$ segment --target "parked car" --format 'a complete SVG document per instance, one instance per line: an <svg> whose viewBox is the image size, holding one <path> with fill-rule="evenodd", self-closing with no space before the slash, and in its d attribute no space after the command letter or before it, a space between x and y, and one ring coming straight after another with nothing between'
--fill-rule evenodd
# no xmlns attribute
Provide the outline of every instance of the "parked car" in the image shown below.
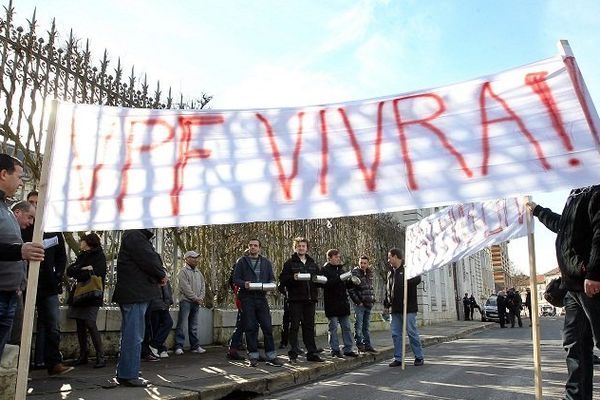
<svg viewBox="0 0 600 400"><path fill-rule="evenodd" d="M497 303L497 295L493 294L486 301L482 311L482 322L491 321L499 323L500 321L498 314ZM506 313L505 318L505 322L508 323L508 316Z"/></svg>
<svg viewBox="0 0 600 400"><path fill-rule="evenodd" d="M553 306L548 304L543 304L545 305L540 306L540 315L543 316L556 316L556 307Z"/></svg>

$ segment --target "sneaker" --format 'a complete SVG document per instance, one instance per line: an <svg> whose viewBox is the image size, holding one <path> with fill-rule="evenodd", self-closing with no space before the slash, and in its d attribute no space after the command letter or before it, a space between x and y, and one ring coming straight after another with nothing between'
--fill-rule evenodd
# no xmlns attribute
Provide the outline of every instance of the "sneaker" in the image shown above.
<svg viewBox="0 0 600 400"><path fill-rule="evenodd" d="M316 354L310 354L306 356L306 360L312 362L322 362L326 361L322 359L319 355L315 353Z"/></svg>
<svg viewBox="0 0 600 400"><path fill-rule="evenodd" d="M156 362L160 361L160 358L153 355L154 354L149 353L141 359L145 360L143 361L152 362Z"/></svg>
<svg viewBox="0 0 600 400"><path fill-rule="evenodd" d="M373 346L369 346L365 348L364 349L363 351L371 353L378 353L377 350L372 347Z"/></svg>
<svg viewBox="0 0 600 400"><path fill-rule="evenodd" d="M357 357L359 356L356 352L352 351L350 352L346 352L345 351L344 356L349 357Z"/></svg>
<svg viewBox="0 0 600 400"><path fill-rule="evenodd" d="M226 353L226 358L230 360L242 361L246 359L236 351L233 351L231 350Z"/></svg>
<svg viewBox="0 0 600 400"><path fill-rule="evenodd" d="M158 349L151 346L148 346L149 349L151 354L156 357L158 358L160 357Z"/></svg>
<svg viewBox="0 0 600 400"><path fill-rule="evenodd" d="M175 350L175 354L177 355L181 355L185 353L184 352L182 348L178 348Z"/></svg>
<svg viewBox="0 0 600 400"><path fill-rule="evenodd" d="M276 357L266 361L266 364L272 366L278 367L282 367L284 364L284 362L280 359Z"/></svg>
<svg viewBox="0 0 600 400"><path fill-rule="evenodd" d="M119 378L117 377L116 379L119 385L123 386L132 387L140 387L144 388L148 386L148 381L139 378L135 379L125 379Z"/></svg>
<svg viewBox="0 0 600 400"><path fill-rule="evenodd" d="M344 356L340 353L342 352L337 351L333 351L332 353L331 351L331 357L335 358L339 358L344 359Z"/></svg>
<svg viewBox="0 0 600 400"><path fill-rule="evenodd" d="M389 367L397 367L402 365L402 362L397 360L393 360L390 364L389 362Z"/></svg>
<svg viewBox="0 0 600 400"><path fill-rule="evenodd" d="M65 374L75 369L71 366L68 367L61 363L59 363L48 369L48 375L52 376L61 375Z"/></svg>
<svg viewBox="0 0 600 400"><path fill-rule="evenodd" d="M199 346L198 347L190 351L193 353L197 353L201 354L206 352L207 351L203 348Z"/></svg>
<svg viewBox="0 0 600 400"><path fill-rule="evenodd" d="M414 366L420 366L424 365L424 359L420 358L416 358L414 362Z"/></svg>
<svg viewBox="0 0 600 400"><path fill-rule="evenodd" d="M162 351L161 353L160 351L159 358L169 358L169 355L167 351Z"/></svg>
<svg viewBox="0 0 600 400"><path fill-rule="evenodd" d="M249 361L249 366L252 367L257 367L258 365L258 359L254 358L251 358Z"/></svg>

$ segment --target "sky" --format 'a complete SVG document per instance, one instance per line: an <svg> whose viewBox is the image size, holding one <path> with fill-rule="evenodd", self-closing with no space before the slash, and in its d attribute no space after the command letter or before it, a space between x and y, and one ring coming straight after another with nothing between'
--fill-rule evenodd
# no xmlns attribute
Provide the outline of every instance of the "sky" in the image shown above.
<svg viewBox="0 0 600 400"><path fill-rule="evenodd" d="M147 76L152 85L160 79L162 89L172 88L177 97L181 92L186 99L198 98L203 92L213 96L210 107L216 109L300 106L370 98L425 89L468 80L553 56L558 52L556 45L559 39L569 40L595 104L599 104L600 71L597 54L600 35L600 2L594 0L570 1L513 1L491 2L478 1L378 0L352 1L330 0L277 1L273 0L231 1L84 0L15 0L16 22L23 25L36 7L39 30L47 31L53 17L63 40L68 37L70 28L83 45L88 38L94 59L99 60L105 47L114 66L119 57L127 72L135 64L135 74L140 78ZM535 236L538 273L555 268L554 235L538 223ZM516 239L509 244L509 254L518 271L529 273L527 239ZM569 190L542 194L532 193L534 201L560 212Z"/></svg>

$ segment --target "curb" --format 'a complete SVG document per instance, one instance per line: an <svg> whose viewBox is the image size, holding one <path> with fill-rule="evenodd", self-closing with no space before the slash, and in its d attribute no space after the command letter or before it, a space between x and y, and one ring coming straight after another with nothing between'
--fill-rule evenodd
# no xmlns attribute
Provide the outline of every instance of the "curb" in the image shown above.
<svg viewBox="0 0 600 400"><path fill-rule="evenodd" d="M183 399L218 400L234 393L253 395L264 395L316 381L321 378L353 370L359 367L390 359L393 355L393 346L385 346L379 348L378 353L367 353L355 358L347 358L343 360L328 360L324 363L314 364L307 364L311 367L296 366L292 369L271 374L267 377L256 378L240 383L233 384L229 383L207 386L199 391L196 396L187 396ZM441 343L457 340L478 332L486 330L495 325L485 325L469 328L458 333L447 336L432 336L422 339L422 346L426 347Z"/></svg>

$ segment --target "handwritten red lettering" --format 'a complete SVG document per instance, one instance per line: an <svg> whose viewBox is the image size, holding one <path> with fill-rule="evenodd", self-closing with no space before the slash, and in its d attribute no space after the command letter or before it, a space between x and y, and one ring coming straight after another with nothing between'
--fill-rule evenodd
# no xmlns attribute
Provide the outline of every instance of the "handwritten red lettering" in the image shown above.
<svg viewBox="0 0 600 400"><path fill-rule="evenodd" d="M292 170L289 176L286 176L283 166L280 153L272 127L267 118L259 113L255 113L258 120L263 123L272 149L272 155L277 167L279 174L279 181L283 191L284 196L286 200L292 200L291 183L298 173L298 160L302 145L303 121L304 112L298 112L298 119L299 121L292 161Z"/></svg>
<svg viewBox="0 0 600 400"><path fill-rule="evenodd" d="M489 126L492 124L512 121L516 123L522 133L532 145L538 158L542 164L543 168L547 170L551 168L545 157L542 149L539 143L527 128L521 119L510 107L505 100L492 91L491 82L485 82L482 86L480 94L480 108L481 122L483 130L482 144L483 150L482 175L487 175L488 171L490 154L489 133ZM489 119L488 117L486 100L488 95L497 101L508 115L504 117L500 117L495 119Z"/></svg>
<svg viewBox="0 0 600 400"><path fill-rule="evenodd" d="M377 130L375 144L375 155L370 170L366 167L362 157L361 149L345 111L342 107L338 109L350 138L353 149L360 169L363 175L367 189L370 191L376 191L376 179L377 171L380 161L380 151L383 134L382 111L384 103L383 101L378 103L377 124Z"/></svg>
<svg viewBox="0 0 600 400"><path fill-rule="evenodd" d="M326 195L328 191L327 186L328 160L328 136L326 120L326 110L322 109L319 113L320 120L321 134L321 159L320 182L320 191L322 195Z"/></svg>

